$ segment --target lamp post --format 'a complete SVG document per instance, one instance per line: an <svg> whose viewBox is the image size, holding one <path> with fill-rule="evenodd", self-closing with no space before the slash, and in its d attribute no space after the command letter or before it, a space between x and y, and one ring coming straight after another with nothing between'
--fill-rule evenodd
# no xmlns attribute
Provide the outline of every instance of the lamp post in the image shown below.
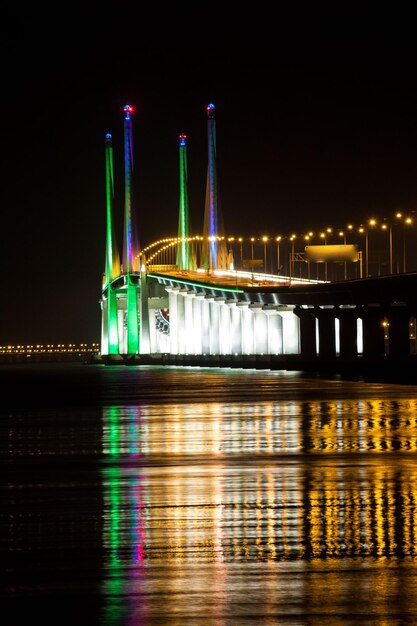
<svg viewBox="0 0 417 626"><path fill-rule="evenodd" d="M377 222L374 218L371 218L368 222L368 223L371 228L375 226L376 226ZM367 248L368 246L368 229L366 230L367 236ZM367 267L368 265L368 247L367 249ZM368 271L367 274L368 276ZM368 267L367 268L368 270Z"/></svg>
<svg viewBox="0 0 417 626"><path fill-rule="evenodd" d="M359 229L359 233L363 234L364 232L365 234L365 275L367 278L368 274L368 233L367 229L361 226Z"/></svg>
<svg viewBox="0 0 417 626"><path fill-rule="evenodd" d="M389 230L389 270L391 276L393 272L393 256L392 235L392 226L390 222L388 225L385 223L380 227L384 230Z"/></svg>
<svg viewBox="0 0 417 626"><path fill-rule="evenodd" d="M252 284L253 282L253 273L254 255L254 244L255 238L253 237L252 236L250 240L251 242L251 264L252 280Z"/></svg>
<svg viewBox="0 0 417 626"><path fill-rule="evenodd" d="M281 236L277 236L276 238L277 246L277 275L281 274L280 273L280 242L282 237Z"/></svg>
<svg viewBox="0 0 417 626"><path fill-rule="evenodd" d="M310 279L310 262L311 261L307 260L307 271L308 279ZM307 245L307 247L311 236L314 234L312 233L310 233L304 236L305 241L306 239Z"/></svg>
<svg viewBox="0 0 417 626"><path fill-rule="evenodd" d="M321 232L320 234L320 238L324 239L324 242L326 246L327 244L327 234L330 233L331 233L332 229L331 228L327 228L325 232ZM327 282L328 273L327 270L327 262L325 261L324 265L325 271L325 275L324 277Z"/></svg>
<svg viewBox="0 0 417 626"><path fill-rule="evenodd" d="M239 237L238 240L240 244L240 269L244 268L243 267L243 238L241 237Z"/></svg>
<svg viewBox="0 0 417 626"><path fill-rule="evenodd" d="M268 238L267 236L263 236L262 239L264 246L264 271L266 274L267 270L267 258L266 243L268 242Z"/></svg>
<svg viewBox="0 0 417 626"><path fill-rule="evenodd" d="M290 281L294 276L294 241L296 237L296 236L294 233L290 238L291 244L291 248L290 267Z"/></svg>
<svg viewBox="0 0 417 626"><path fill-rule="evenodd" d="M402 224L403 222L403 271L405 274L406 270L406 240L405 235L406 229L406 225L411 225L412 223L412 218L408 217L404 218ZM402 217L402 213L397 213L396 217Z"/></svg>
<svg viewBox="0 0 417 626"><path fill-rule="evenodd" d="M406 270L406 256L405 235L405 225L406 223L411 223L411 219L412 218L405 218L402 213L403 212L397 212L395 216L397 219L401 221L402 225L403 248L403 272L407 271ZM399 265L398 254L397 256L397 272L398 274L400 270ZM407 219L410 220L409 222L407 222Z"/></svg>
<svg viewBox="0 0 417 626"><path fill-rule="evenodd" d="M346 234L344 231L340 231L339 234L340 237L343 237L343 242L345 246L346 244ZM347 280L347 263L345 260L344 265L344 280Z"/></svg>

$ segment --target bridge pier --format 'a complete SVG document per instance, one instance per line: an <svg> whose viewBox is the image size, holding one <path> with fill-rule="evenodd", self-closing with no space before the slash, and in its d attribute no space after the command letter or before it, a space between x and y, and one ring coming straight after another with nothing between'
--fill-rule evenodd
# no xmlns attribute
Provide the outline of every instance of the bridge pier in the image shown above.
<svg viewBox="0 0 417 626"><path fill-rule="evenodd" d="M318 357L333 358L336 356L336 332L335 323L336 317L335 313L336 311L335 307L327 308L316 306L314 308L314 313L318 321Z"/></svg>
<svg viewBox="0 0 417 626"><path fill-rule="evenodd" d="M230 348L231 354L236 355L240 355L242 351L242 341L241 334L242 330L241 317L241 311L236 302L231 300L226 300L226 304L229 309L230 321Z"/></svg>
<svg viewBox="0 0 417 626"><path fill-rule="evenodd" d="M316 356L316 318L314 308L304 308L297 306L294 310L294 314L298 316L299 320L300 336L300 352L303 357L311 358Z"/></svg>
<svg viewBox="0 0 417 626"><path fill-rule="evenodd" d="M385 318L384 311L381 306L363 306L360 311L359 316L362 320L363 334L363 357L369 359L379 359L385 355L385 330L383 324L384 316Z"/></svg>
<svg viewBox="0 0 417 626"><path fill-rule="evenodd" d="M410 353L410 319L411 315L410 310L407 306L392 306L388 312L388 319L389 323L388 332L388 351L389 357L407 357Z"/></svg>
<svg viewBox="0 0 417 626"><path fill-rule="evenodd" d="M272 355L279 355L283 353L282 321L282 318L279 314L276 306L270 307L266 304L263 308L263 312L267 317L267 337L268 347L267 354Z"/></svg>
<svg viewBox="0 0 417 626"><path fill-rule="evenodd" d="M357 312L356 307L350 308L337 307L337 316L339 320L339 341L340 351L339 355L341 359L345 358L350 359L358 356L358 347L357 336L358 332L357 319Z"/></svg>

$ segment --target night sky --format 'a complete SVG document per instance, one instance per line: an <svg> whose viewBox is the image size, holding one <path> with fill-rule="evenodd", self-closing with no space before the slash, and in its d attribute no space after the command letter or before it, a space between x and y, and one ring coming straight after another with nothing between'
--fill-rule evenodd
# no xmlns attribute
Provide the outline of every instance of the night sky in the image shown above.
<svg viewBox="0 0 417 626"><path fill-rule="evenodd" d="M178 134L187 133L190 213L195 233L202 232L207 162L206 104L211 101L216 105L219 194L227 236L255 236L300 233L330 226L342 229L351 220L357 225L372 216L389 217L398 209L409 212L417 209L417 56L413 36L400 28L395 31L373 27L320 29L283 20L273 24L263 15L264 31L246 15L246 23L224 22L221 28L188 29L175 24L167 37L155 17L136 26L128 18L109 16L106 27L68 15L49 27L8 15L1 25L2 124L1 243L3 287L0 299L0 344L100 341L100 293L105 251L105 193L104 136L112 132L116 173L116 210L121 225L123 210L123 105L133 105L135 207L141 247L161 237L176 236L178 217Z"/></svg>

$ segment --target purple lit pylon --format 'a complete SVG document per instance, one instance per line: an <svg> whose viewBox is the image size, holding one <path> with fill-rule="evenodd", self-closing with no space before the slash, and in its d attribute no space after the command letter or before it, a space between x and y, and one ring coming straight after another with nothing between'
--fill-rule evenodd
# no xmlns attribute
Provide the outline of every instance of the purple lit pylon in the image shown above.
<svg viewBox="0 0 417 626"><path fill-rule="evenodd" d="M203 233L203 258L205 270L227 269L227 248L224 235L223 221L221 211L219 207L218 194L216 156L216 136L215 105L211 103L207 105L208 143L208 163L206 193Z"/></svg>
<svg viewBox="0 0 417 626"><path fill-rule="evenodd" d="M131 114L133 113L133 109L129 104L124 107L124 145L125 167L125 201L124 224L123 264L123 273L128 274L139 271L140 266L139 257L139 246L137 238L136 225L134 218L132 202L133 157L133 150L132 127Z"/></svg>

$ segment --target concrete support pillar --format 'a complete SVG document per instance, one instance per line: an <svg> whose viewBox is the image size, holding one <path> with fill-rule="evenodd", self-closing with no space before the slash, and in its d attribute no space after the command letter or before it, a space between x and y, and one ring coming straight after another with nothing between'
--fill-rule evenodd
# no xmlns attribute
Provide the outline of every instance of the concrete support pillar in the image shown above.
<svg viewBox="0 0 417 626"><path fill-rule="evenodd" d="M185 327L184 348L186 354L194 354L194 329L193 306L193 302L196 292L191 291L187 291L184 295L184 323Z"/></svg>
<svg viewBox="0 0 417 626"><path fill-rule="evenodd" d="M117 321L119 341L119 354L126 354L127 350L127 328L125 319L126 317L126 300L122 300L124 301L120 303L120 307L117 312Z"/></svg>
<svg viewBox="0 0 417 626"><path fill-rule="evenodd" d="M252 310L253 316L254 344L254 354L268 354L268 322L267 317L262 309L263 305L259 303L253 303L248 308Z"/></svg>
<svg viewBox="0 0 417 626"><path fill-rule="evenodd" d="M241 319L242 341L242 355L249 354L254 354L254 323L252 310L249 309L249 303L238 303L238 306L241 310Z"/></svg>
<svg viewBox="0 0 417 626"><path fill-rule="evenodd" d="M263 307L263 311L267 318L268 326L268 341L267 354L278 355L283 354L282 319L276 307L271 308L267 305Z"/></svg>
<svg viewBox="0 0 417 626"><path fill-rule="evenodd" d="M178 354L186 354L186 335L185 312L185 297L187 293L187 289L180 289L177 301L177 315L178 333L177 337L178 347Z"/></svg>
<svg viewBox="0 0 417 626"><path fill-rule="evenodd" d="M228 300L225 304L229 307L230 321L230 348L231 354L235 354L238 355L242 354L241 317L241 309L237 305L236 301Z"/></svg>
<svg viewBox="0 0 417 626"><path fill-rule="evenodd" d="M179 335L178 326L178 298L179 288L173 287L166 287L166 291L168 292L169 296L169 309L170 331L170 354L178 354L178 333Z"/></svg>
<svg viewBox="0 0 417 626"><path fill-rule="evenodd" d="M283 353L284 354L300 354L299 322L299 318L294 314L293 309L278 309L279 314L282 318Z"/></svg>
<svg viewBox="0 0 417 626"><path fill-rule="evenodd" d="M339 327L340 339L339 343L340 347L340 358L350 358L358 356L357 333L357 316L358 316L356 308L350 309L345 309L339 308L336 312L336 316L339 320Z"/></svg>
<svg viewBox="0 0 417 626"><path fill-rule="evenodd" d="M209 354L214 355L218 355L220 348L219 334L220 316L220 311L219 306L214 297L210 302L210 314L209 335L209 339L210 345Z"/></svg>
<svg viewBox="0 0 417 626"><path fill-rule="evenodd" d="M201 355L202 353L202 306L203 302L204 294L200 293L196 293L192 301L193 307L193 353Z"/></svg>
<svg viewBox="0 0 417 626"><path fill-rule="evenodd" d="M335 319L335 308L326 308L314 307L315 316L318 320L319 346L319 357L331 358L336 356Z"/></svg>
<svg viewBox="0 0 417 626"><path fill-rule="evenodd" d="M387 313L389 323L388 332L388 353L390 357L407 357L410 353L410 311L408 307L404 306L392 306Z"/></svg>
<svg viewBox="0 0 417 626"><path fill-rule="evenodd" d="M202 350L202 354L210 354L210 303L214 300L214 296L205 296L201 303L201 332Z"/></svg>
<svg viewBox="0 0 417 626"><path fill-rule="evenodd" d="M294 314L298 316L300 328L300 352L302 356L310 358L316 356L316 318L313 308L306 308L296 307L294 310Z"/></svg>
<svg viewBox="0 0 417 626"><path fill-rule="evenodd" d="M226 303L226 298L216 298L220 310L219 317L219 347L220 345L219 353L224 354L231 355L231 347L230 324L230 307Z"/></svg>
<svg viewBox="0 0 417 626"><path fill-rule="evenodd" d="M155 353L160 351L158 344L156 326L156 313L155 309L150 309L149 314L149 330L150 352Z"/></svg>
<svg viewBox="0 0 417 626"><path fill-rule="evenodd" d="M369 307L366 306L362 307L359 315L363 321L363 356L366 358L379 358L385 355L385 337L384 339L385 330L383 324L385 313L381 307Z"/></svg>

